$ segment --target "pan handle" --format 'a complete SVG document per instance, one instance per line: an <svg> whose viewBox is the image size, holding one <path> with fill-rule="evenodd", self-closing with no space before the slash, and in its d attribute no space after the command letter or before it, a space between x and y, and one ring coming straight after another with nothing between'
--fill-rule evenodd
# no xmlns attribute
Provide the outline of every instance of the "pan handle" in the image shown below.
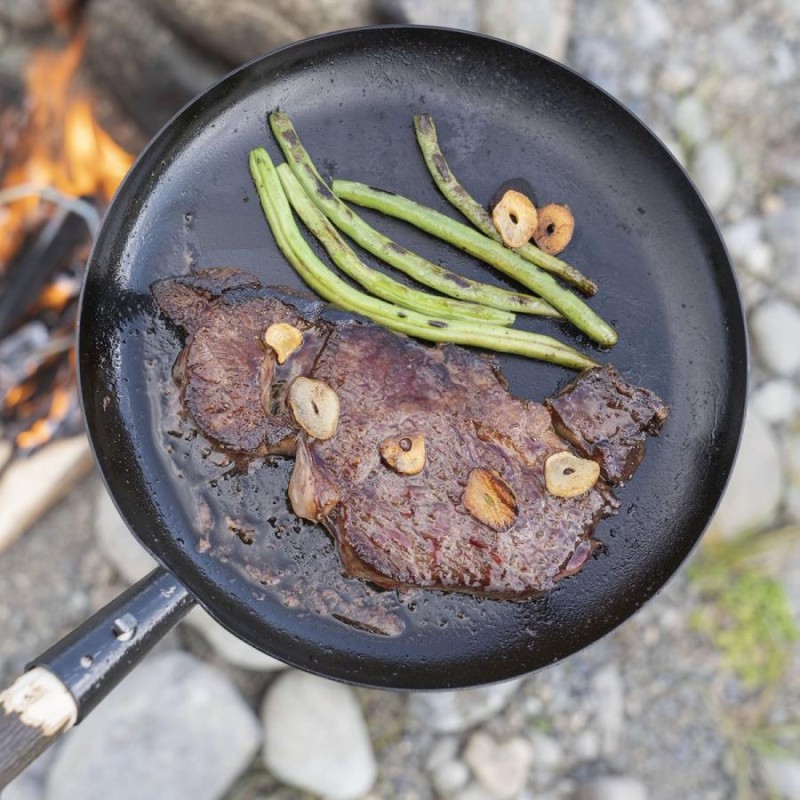
<svg viewBox="0 0 800 800"><path fill-rule="evenodd" d="M95 614L88 620L29 664L28 671L0 695L0 790L4 787L63 733L82 720L141 659L165 633L183 617L194 604L194 600L185 587L169 572L159 567Z"/></svg>

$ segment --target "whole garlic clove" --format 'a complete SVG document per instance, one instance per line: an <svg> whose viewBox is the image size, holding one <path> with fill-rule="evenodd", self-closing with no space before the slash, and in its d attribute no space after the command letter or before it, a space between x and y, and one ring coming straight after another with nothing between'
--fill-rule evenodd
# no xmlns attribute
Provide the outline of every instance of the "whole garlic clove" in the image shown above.
<svg viewBox="0 0 800 800"><path fill-rule="evenodd" d="M462 500L466 508L474 518L496 531L505 531L513 525L518 515L518 506L515 494L509 485L493 470L482 468L476 468L470 471Z"/></svg>
<svg viewBox="0 0 800 800"><path fill-rule="evenodd" d="M583 494L590 490L596 483L600 475L600 467L598 463L592 460L580 458L567 451L561 451L551 455L545 460L544 471L546 489L551 495L562 498L572 498Z"/></svg>
<svg viewBox="0 0 800 800"><path fill-rule="evenodd" d="M338 426L340 405L338 395L329 385L322 381L301 376L294 379L289 387L288 396L288 403L297 422L309 435L320 440L331 439L336 433Z"/></svg>
<svg viewBox="0 0 800 800"><path fill-rule="evenodd" d="M420 473L425 467L426 459L425 438L423 434L389 437L385 439L379 445L380 456L388 466L400 474L413 475Z"/></svg>
<svg viewBox="0 0 800 800"><path fill-rule="evenodd" d="M289 323L282 322L271 324L264 333L264 342L275 352L278 363L283 365L290 355L302 345L303 341L303 334L299 329Z"/></svg>

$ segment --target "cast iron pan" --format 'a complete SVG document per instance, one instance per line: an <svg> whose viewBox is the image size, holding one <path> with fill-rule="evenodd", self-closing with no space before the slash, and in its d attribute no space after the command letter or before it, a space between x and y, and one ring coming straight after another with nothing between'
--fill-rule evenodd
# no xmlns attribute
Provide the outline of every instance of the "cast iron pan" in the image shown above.
<svg viewBox="0 0 800 800"><path fill-rule="evenodd" d="M713 219L683 170L650 131L615 100L572 71L535 53L488 37L451 30L412 27L383 27L335 33L293 44L239 69L191 103L163 129L134 165L108 212L89 265L80 320L80 366L86 419L102 474L124 518L138 539L213 617L246 642L294 666L334 678L375 687L422 689L462 687L510 678L558 661L609 633L659 590L685 559L706 526L721 496L738 444L745 403L747 356L742 308L728 257ZM259 144L281 157L266 125L266 113L277 106L288 112L324 175L355 179L403 193L444 211L449 208L428 176L413 134L412 114L431 112L453 172L484 202L503 180L522 176L534 185L539 201L567 202L578 223L567 257L602 287L591 304L619 330L619 344L606 354L563 324L519 319L523 327L552 333L613 363L628 379L657 391L672 407L669 421L632 481L618 492L621 510L596 531L602 546L583 570L537 600L509 602L436 592L381 592L341 576L332 543L321 528L294 520L285 495L291 462L268 460L248 465L231 464L180 419L170 371L181 341L160 316L148 292L153 281L201 267L235 265L257 274L266 285L302 286L278 251L259 206L248 171L248 151ZM500 363L513 393L540 401L574 377L569 370L505 356ZM364 213L396 240L471 277L487 279L487 268L399 222Z"/></svg>

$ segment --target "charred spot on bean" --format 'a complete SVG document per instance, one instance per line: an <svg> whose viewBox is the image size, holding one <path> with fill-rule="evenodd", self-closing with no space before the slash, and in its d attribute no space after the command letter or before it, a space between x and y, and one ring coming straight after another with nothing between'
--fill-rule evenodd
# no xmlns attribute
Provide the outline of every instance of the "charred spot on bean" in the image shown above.
<svg viewBox="0 0 800 800"><path fill-rule="evenodd" d="M428 320L428 325L432 327L439 328L449 328L448 324L442 321L438 320Z"/></svg>
<svg viewBox="0 0 800 800"><path fill-rule="evenodd" d="M448 180L452 177L448 166L442 154L437 152L433 154L432 159L438 173L443 179Z"/></svg>
<svg viewBox="0 0 800 800"><path fill-rule="evenodd" d="M404 246L400 245L393 241L388 241L386 245L387 249L392 251L401 255L406 255L410 252Z"/></svg>
<svg viewBox="0 0 800 800"><path fill-rule="evenodd" d="M426 114L420 114L415 117L418 129L424 134L430 134L434 130L432 118L430 114L424 113Z"/></svg>
<svg viewBox="0 0 800 800"><path fill-rule="evenodd" d="M377 192L386 195L393 196L397 196L397 193L371 185L368 185L368 188L375 192Z"/></svg>
<svg viewBox="0 0 800 800"><path fill-rule="evenodd" d="M451 272L447 272L442 276L447 280L456 285L462 288L467 288L470 284L468 280L457 274Z"/></svg>
<svg viewBox="0 0 800 800"><path fill-rule="evenodd" d="M323 181L317 176L313 175L316 193L321 197L327 200L331 200L335 197L333 194Z"/></svg>
<svg viewBox="0 0 800 800"><path fill-rule="evenodd" d="M284 139L290 146L294 147L300 145L299 139L296 133L292 130L287 130L282 134Z"/></svg>
<svg viewBox="0 0 800 800"><path fill-rule="evenodd" d="M397 315L399 318L406 319L408 315L404 312L401 311L397 313Z"/></svg>

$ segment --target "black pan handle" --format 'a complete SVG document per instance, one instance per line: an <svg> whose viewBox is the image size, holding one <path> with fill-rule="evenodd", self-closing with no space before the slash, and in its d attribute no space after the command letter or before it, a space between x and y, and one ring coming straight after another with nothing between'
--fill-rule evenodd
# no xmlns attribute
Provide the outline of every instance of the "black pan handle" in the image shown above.
<svg viewBox="0 0 800 800"><path fill-rule="evenodd" d="M63 733L83 719L193 605L194 599L172 574L162 568L157 568L28 665L28 671L0 696L0 790Z"/></svg>

